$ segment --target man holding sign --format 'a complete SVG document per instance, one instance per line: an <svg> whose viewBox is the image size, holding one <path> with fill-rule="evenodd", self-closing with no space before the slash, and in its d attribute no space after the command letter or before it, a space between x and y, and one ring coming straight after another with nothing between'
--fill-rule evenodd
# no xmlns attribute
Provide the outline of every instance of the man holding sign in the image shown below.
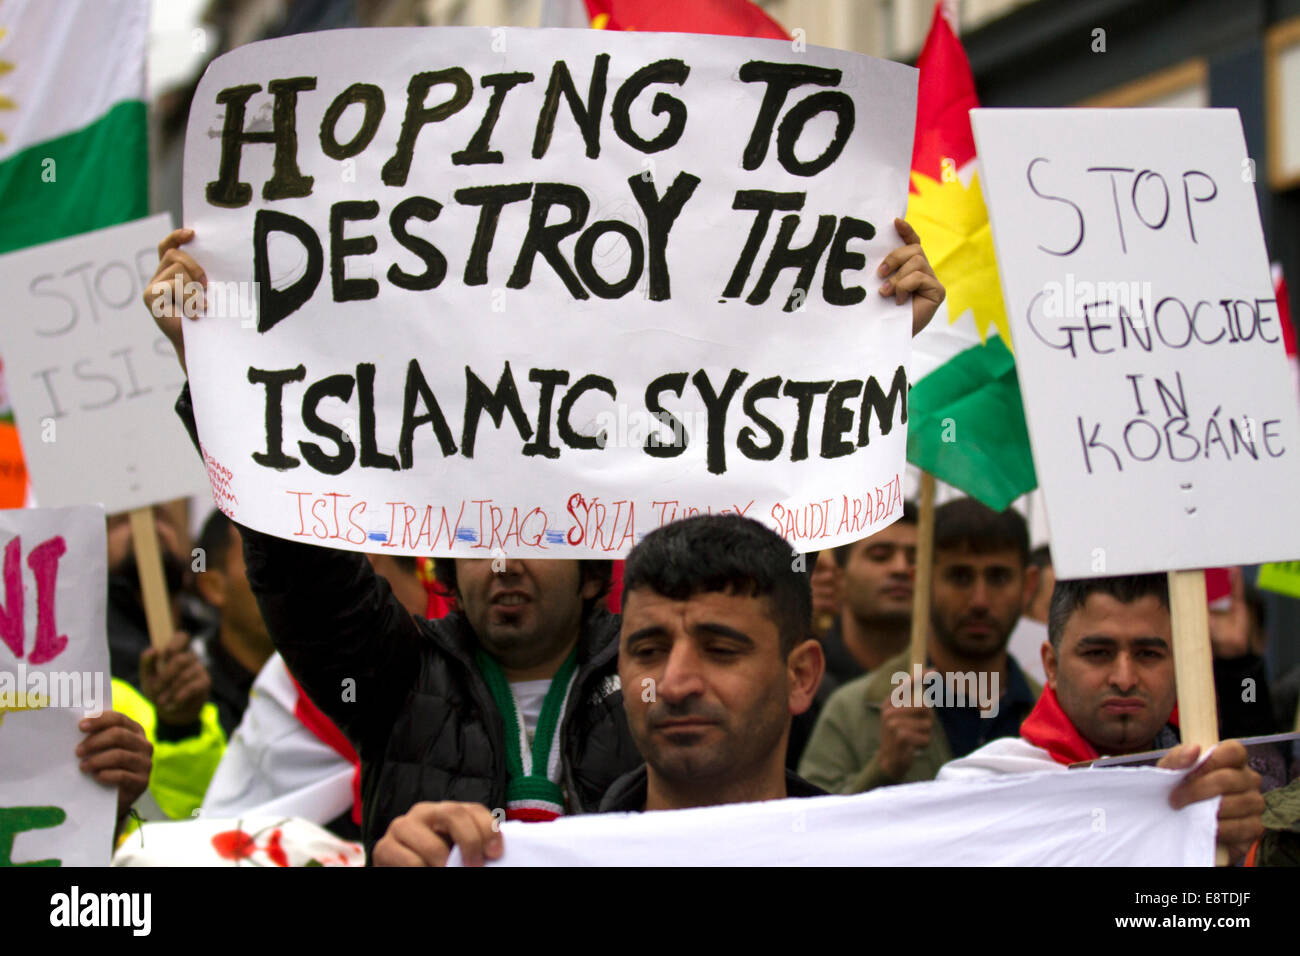
<svg viewBox="0 0 1300 956"><path fill-rule="evenodd" d="M1176 746L1179 737L1169 723L1175 719L1175 689L1168 589L1164 575L1139 575L1124 577L1057 581L1049 612L1049 640L1042 652L1048 683L1036 707L1023 724L1020 735L994 741L966 757L944 765L938 779L973 779L994 774L1066 769L1071 763L1095 760L1102 756L1128 754L1175 746L1158 764L1169 769L1190 769L1201 751L1197 745ZM1169 797L1175 810L1199 800L1223 797L1219 811L1219 841L1236 861L1263 832L1260 816L1264 808L1259 775L1247 766L1245 748L1237 740L1218 744Z"/></svg>
<svg viewBox="0 0 1300 956"><path fill-rule="evenodd" d="M3 553L4 588L0 600L0 768L0 865L105 865L111 853L113 836L125 825L130 808L149 783L152 749L141 727L128 716L109 710L106 682L109 655L105 632L105 544L103 510L85 507L0 510L0 549Z"/></svg>
<svg viewBox="0 0 1300 956"><path fill-rule="evenodd" d="M738 515L692 517L653 532L628 556L618 670L629 731L645 763L614 781L599 806L600 812L642 812L826 795L824 791L784 768L792 718L810 705L825 664L820 644L809 636L810 589L806 574L792 567L787 544L774 532ZM418 804L393 824L373 854L376 865L440 866L456 846L464 860L473 864L500 857L505 848L493 815L480 805L446 802Z"/></svg>
<svg viewBox="0 0 1300 956"><path fill-rule="evenodd" d="M900 249L884 227L904 203L916 75L908 68L832 50L791 52L787 44L711 37L595 36L581 31L426 31L337 32L242 47L211 65L196 97L187 138L186 214L195 228L168 236L147 302L188 372L201 447L218 504L242 526L249 577L276 645L310 696L356 743L363 765L364 842L371 849L393 819L421 801L465 800L523 820L594 809L614 779L639 764L622 712L616 666L618 621L596 606L608 575L573 559L617 558L651 530L689 513L756 513L799 549L843 543L883 527L900 512L908 334L926 324L944 295L909 225L894 219ZM355 551L389 549L453 559L460 613L433 624L414 623ZM257 322L221 321L241 281L252 287ZM210 319L181 328L180 309L203 295L212 296ZM273 131L260 131L251 117L273 103Z"/></svg>
<svg viewBox="0 0 1300 956"><path fill-rule="evenodd" d="M355 741L372 732L382 739L415 716L396 711L418 666L406 660L418 645L433 655L437 676L426 693L452 697L433 714L427 711L409 748L424 753L424 732L437 737L481 690L471 671L501 676L487 679L495 712L515 709L514 720L529 746L497 739L489 765L476 766L483 755L455 749L437 755L449 782L432 789L415 777L403 781L400 767L372 771L364 796L363 839L369 852L393 820L417 802L470 798L493 810L486 818L546 819L571 808L593 811L614 779L639 763L621 712L616 674L618 620L600 608L597 599L608 584L608 567L599 562L456 559L453 584L463 614L421 626L405 613L359 555L284 541L244 528L248 573L276 642L304 686L325 691L317 702ZM944 294L917 243L896 248L879 267L890 278L881 293L911 297L915 325L925 326ZM170 314L157 301L176 280L203 285L204 271L181 247L193 236L190 230L176 230L161 243L159 268L148 304L185 365L180 315ZM559 702L575 696L587 706L555 730L554 748L569 725L584 726L583 737L551 764L548 776L524 772L523 753L537 760L536 728L553 695ZM491 743L491 728L468 720L456 736ZM563 670L565 696L550 694L558 672ZM520 708L522 691L541 704L541 710ZM432 645L415 637L425 626L438 636ZM502 790L508 760L516 773ZM906 223L898 222L899 235L915 237ZM399 679L401 689L381 682Z"/></svg>

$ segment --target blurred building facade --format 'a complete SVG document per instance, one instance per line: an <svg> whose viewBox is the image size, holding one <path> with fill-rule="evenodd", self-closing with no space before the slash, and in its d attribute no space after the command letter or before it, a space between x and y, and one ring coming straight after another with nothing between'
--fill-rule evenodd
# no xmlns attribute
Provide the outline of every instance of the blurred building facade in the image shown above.
<svg viewBox="0 0 1300 956"><path fill-rule="evenodd" d="M1236 108L1242 117L1268 250L1290 281L1292 317L1300 317L1296 294L1300 287L1300 0L946 0L970 60L981 105L1001 107L1144 106ZM208 58L257 39L335 28L416 25L451 26L538 26L544 0L211 0L202 18ZM932 0L757 0L761 7L802 41L913 63L926 35L933 9ZM185 122L197 75L189 85L162 95L153 109L153 206L181 218L181 163ZM1300 664L1300 602L1266 594L1270 670L1275 676Z"/></svg>

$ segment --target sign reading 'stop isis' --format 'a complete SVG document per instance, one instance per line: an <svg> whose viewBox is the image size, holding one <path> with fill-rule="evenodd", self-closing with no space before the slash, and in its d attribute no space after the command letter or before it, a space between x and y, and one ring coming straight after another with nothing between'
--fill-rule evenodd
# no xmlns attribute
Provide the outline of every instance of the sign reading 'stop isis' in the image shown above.
<svg viewBox="0 0 1300 956"><path fill-rule="evenodd" d="M186 352L203 453L217 504L238 520L275 534L346 548L446 555L618 556L659 525L695 513L739 512L769 524L801 551L860 539L900 516L911 308L878 295L880 261L900 243L892 222L904 210L915 106L915 70L864 56L776 41L568 30L397 29L329 32L252 44L215 60L200 83L190 115L185 162L185 221L197 234L189 247L209 278L205 317L185 324Z"/></svg>

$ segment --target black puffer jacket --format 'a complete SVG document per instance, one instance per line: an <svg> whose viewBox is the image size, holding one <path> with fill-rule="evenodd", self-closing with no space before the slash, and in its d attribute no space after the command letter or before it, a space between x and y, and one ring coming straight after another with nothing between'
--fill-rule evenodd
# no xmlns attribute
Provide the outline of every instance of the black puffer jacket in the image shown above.
<svg viewBox="0 0 1300 956"><path fill-rule="evenodd" d="M419 801L461 800L503 809L507 784L503 721L473 661L478 640L462 614L431 622L414 620L362 555L279 538L241 527L248 579L276 647L310 698L350 738L362 761L363 842L368 856L393 820ZM578 672L561 725L565 790L572 812L594 812L610 783L642 762L628 732L617 677L618 617L596 606L583 622L577 650ZM176 408L192 426L187 389Z"/></svg>

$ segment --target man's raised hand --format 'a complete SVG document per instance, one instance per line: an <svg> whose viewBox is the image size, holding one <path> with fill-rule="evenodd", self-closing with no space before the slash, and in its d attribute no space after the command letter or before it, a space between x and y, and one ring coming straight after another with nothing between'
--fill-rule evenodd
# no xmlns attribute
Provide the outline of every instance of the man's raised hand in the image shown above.
<svg viewBox="0 0 1300 956"><path fill-rule="evenodd" d="M922 248L919 236L905 220L896 217L894 224L896 231L905 244L889 253L877 269L878 276L885 279L879 290L882 296L894 295L897 304L902 305L910 295L913 309L913 336L919 334L928 324L945 298L946 291L934 273Z"/></svg>
<svg viewBox="0 0 1300 956"><path fill-rule="evenodd" d="M171 343L183 370L186 368L181 323L181 314L197 319L203 309L203 291L207 285L206 273L190 255L179 248L194 238L194 230L182 227L169 233L158 246L159 258L158 267L143 296L144 302L159 328Z"/></svg>
<svg viewBox="0 0 1300 956"><path fill-rule="evenodd" d="M186 726L200 719L202 708L209 698L211 687L210 676L196 654L189 648L190 638L183 632L177 632L170 643L161 649L148 648L142 653L140 661L141 690L154 705L160 722L175 726Z"/></svg>

